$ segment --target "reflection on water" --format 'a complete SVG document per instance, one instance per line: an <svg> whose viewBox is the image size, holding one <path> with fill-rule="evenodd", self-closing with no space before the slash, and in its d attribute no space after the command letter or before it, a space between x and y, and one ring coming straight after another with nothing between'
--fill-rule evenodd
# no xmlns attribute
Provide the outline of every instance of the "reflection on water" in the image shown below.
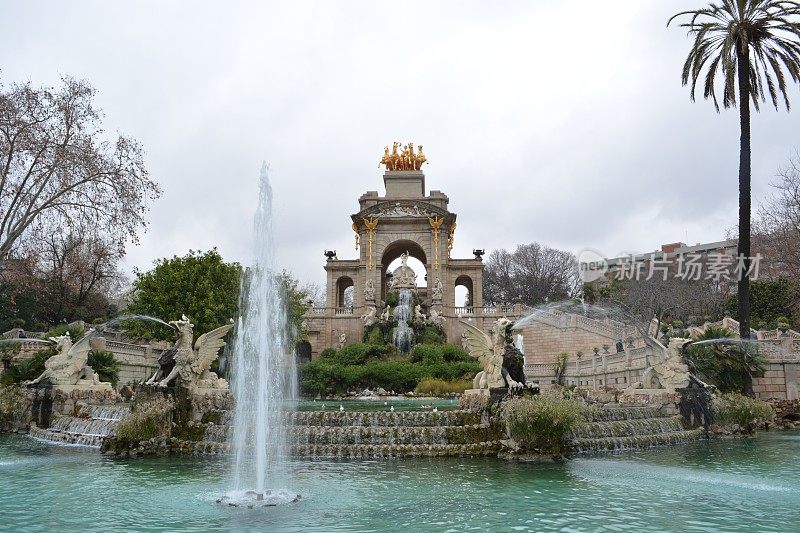
<svg viewBox="0 0 800 533"><path fill-rule="evenodd" d="M496 460L443 458L388 461L297 461L294 465L296 487L304 499L294 506L248 510L217 505L214 501L225 487L226 458L199 458L122 460L102 457L95 451L45 446L25 437L0 437L0 529L14 531L231 531L414 531L513 530L522 531L624 529L643 531L787 530L790 524L800 524L800 433L771 433L752 440L701 442L689 445L577 459L562 465L513 464Z"/></svg>

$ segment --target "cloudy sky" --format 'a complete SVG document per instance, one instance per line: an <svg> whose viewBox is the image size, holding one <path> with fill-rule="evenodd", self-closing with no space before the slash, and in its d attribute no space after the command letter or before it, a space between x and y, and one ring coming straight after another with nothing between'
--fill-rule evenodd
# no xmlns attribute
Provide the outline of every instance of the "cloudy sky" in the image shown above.
<svg viewBox="0 0 800 533"><path fill-rule="evenodd" d="M145 146L150 173L165 192L151 210L150 225L139 246L129 248L125 269L148 268L156 258L217 246L225 259L250 262L251 226L261 160L270 162L276 205L279 261L304 280L323 281L323 249L336 249L341 259L355 256L349 215L358 209L357 199L366 190L384 190L377 162L384 146L394 140L423 144L430 163L425 169L428 188L445 191L460 219L453 256L469 257L474 247L492 249L535 241L577 252L588 246L609 255L652 250L665 243L719 241L736 222L739 116L735 110L717 114L710 102L691 103L679 76L689 42L683 30L664 27L673 12L705 4L705 0L481 2L228 2L55 2L2 0L0 24L2 82L23 81L53 85L63 73L90 80L106 116L105 127L135 137ZM753 119L753 187L756 198L765 196L776 170L800 144L797 114L765 109ZM800 92L794 87L794 104L800 106Z"/></svg>

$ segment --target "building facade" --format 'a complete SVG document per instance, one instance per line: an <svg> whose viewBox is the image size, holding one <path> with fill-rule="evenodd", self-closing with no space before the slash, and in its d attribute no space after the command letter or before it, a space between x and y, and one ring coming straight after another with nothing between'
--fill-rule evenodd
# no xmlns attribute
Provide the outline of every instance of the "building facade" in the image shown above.
<svg viewBox="0 0 800 533"><path fill-rule="evenodd" d="M387 170L383 176L385 194L381 195L376 191L368 191L359 198L359 210L349 217L357 250L357 257L353 259L340 259L330 251L324 267L326 272L326 302L324 307L313 307L307 312L306 319L312 358L316 358L323 349L362 340L365 317L379 315L384 311L387 292L391 290L391 265L404 254L416 259L424 266L425 274L417 277L416 291L426 315L433 310L445 320L443 326L449 342L460 343L461 331L457 323L459 318L467 319L479 327L488 328L491 322L502 316L514 318L520 315L521 307L484 307L482 298L484 266L479 249L473 258L452 258L451 254L457 227L457 215L448 209L449 197L439 190L426 191L426 175L420 170ZM468 294L465 305L454 304L457 286L464 287Z"/></svg>

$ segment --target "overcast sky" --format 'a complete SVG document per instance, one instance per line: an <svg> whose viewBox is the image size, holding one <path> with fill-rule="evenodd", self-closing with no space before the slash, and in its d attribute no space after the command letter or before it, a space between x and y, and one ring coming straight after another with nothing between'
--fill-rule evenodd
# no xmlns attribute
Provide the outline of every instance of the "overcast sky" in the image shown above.
<svg viewBox="0 0 800 533"><path fill-rule="evenodd" d="M358 210L357 198L368 189L383 193L382 172L376 167L384 146L395 140L423 144L430 163L425 167L427 187L445 192L459 217L453 257L471 257L472 248L496 249L534 241L576 252L588 246L607 254L650 251L667 242L719 241L737 220L738 111L716 112L709 101L691 103L679 75L690 43L682 29L665 27L666 19L676 11L706 4L705 0L482 2L140 2L21 2L2 0L0 23L2 81L55 85L61 73L87 79L96 87L106 127L136 138L144 145L150 174L164 188L150 215L150 225L139 246L129 247L125 268L149 268L155 258L217 246L225 259L250 263L251 229L261 160L269 161L276 205L279 261L303 280L324 281L324 249L337 249L340 258L355 257L349 215ZM752 119L754 197L764 197L777 169L800 144L797 114L766 109ZM800 108L800 92L794 87L793 103Z"/></svg>

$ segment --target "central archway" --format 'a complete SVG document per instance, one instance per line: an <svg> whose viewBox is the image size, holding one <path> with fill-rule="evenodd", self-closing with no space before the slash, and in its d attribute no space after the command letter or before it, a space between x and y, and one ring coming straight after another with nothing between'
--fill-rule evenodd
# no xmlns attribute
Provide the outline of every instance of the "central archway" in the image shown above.
<svg viewBox="0 0 800 533"><path fill-rule="evenodd" d="M381 258L381 299L385 301L387 281L387 274L391 273L393 269L399 266L399 259L403 253L408 253L409 257L417 261L409 261L409 266L414 269L417 276L417 287L427 287L426 279L427 273L427 257L422 247L417 242L410 240L402 239L393 242L386 247Z"/></svg>

